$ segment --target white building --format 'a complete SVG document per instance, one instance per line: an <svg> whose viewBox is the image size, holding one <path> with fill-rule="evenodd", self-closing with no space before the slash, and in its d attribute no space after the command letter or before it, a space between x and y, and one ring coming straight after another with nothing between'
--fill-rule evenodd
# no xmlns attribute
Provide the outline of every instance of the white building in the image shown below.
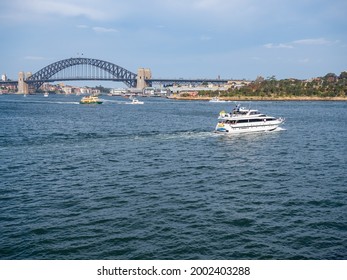
<svg viewBox="0 0 347 280"><path fill-rule="evenodd" d="M3 81L7 81L7 77L6 74L2 74L1 79Z"/></svg>
<svg viewBox="0 0 347 280"><path fill-rule="evenodd" d="M65 94L71 94L73 90L74 89L70 86L65 86L61 88L63 89L61 90L63 90Z"/></svg>

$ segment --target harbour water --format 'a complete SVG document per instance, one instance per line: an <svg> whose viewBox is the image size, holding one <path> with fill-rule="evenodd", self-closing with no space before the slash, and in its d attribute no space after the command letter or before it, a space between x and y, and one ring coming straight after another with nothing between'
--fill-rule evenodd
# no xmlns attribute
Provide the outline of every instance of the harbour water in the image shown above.
<svg viewBox="0 0 347 280"><path fill-rule="evenodd" d="M220 103L177 101L146 97L144 105L126 105L124 99L110 97L101 105L79 105L77 96L27 96L1 95L0 103L0 259L347 259L347 253L347 124L347 102L263 102L241 103L271 115L284 117L286 122L279 131L236 136L223 136L213 133L218 114L223 109L230 110L234 103Z"/></svg>

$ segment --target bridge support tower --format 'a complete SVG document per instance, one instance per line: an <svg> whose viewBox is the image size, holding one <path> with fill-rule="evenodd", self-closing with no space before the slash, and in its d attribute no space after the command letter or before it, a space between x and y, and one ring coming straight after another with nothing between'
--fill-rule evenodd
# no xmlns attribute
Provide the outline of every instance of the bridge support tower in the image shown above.
<svg viewBox="0 0 347 280"><path fill-rule="evenodd" d="M152 78L151 71L149 68L140 68L138 69L137 82L137 89L144 89L144 88L149 86L149 85L146 81L146 79L150 79Z"/></svg>
<svg viewBox="0 0 347 280"><path fill-rule="evenodd" d="M26 74L23 72L19 72L18 77L18 93L21 94L29 94L29 85L24 81L29 78L32 74L31 72L27 72Z"/></svg>

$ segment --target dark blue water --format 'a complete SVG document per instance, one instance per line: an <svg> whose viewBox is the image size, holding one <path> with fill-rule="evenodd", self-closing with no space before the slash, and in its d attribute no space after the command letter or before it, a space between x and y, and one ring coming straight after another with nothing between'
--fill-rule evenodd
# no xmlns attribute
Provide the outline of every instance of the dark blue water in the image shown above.
<svg viewBox="0 0 347 280"><path fill-rule="evenodd" d="M347 102L252 102L251 106L271 115L286 117L282 131L230 137L215 135L213 131L219 111L231 108L232 104L214 104L206 102L173 101L162 99L143 99L145 105L125 105L123 99L103 97L111 101L98 106L78 105L79 98L71 96L17 96L1 95L0 103L0 259L347 259Z"/></svg>

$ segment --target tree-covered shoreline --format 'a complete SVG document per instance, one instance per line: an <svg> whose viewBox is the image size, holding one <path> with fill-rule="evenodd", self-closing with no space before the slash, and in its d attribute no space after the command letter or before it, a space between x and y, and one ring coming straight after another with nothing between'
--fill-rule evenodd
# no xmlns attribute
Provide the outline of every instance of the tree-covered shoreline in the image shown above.
<svg viewBox="0 0 347 280"><path fill-rule="evenodd" d="M318 99L316 100L325 99L333 99L340 100L347 99L347 72L345 71L340 74L339 76L333 73L329 73L324 76L307 80L292 79L287 79L277 80L274 76L266 78L260 77L253 81L241 87L230 87L230 89L226 91L200 91L197 97L203 99L217 96L222 99L256 99L260 100L277 99Z"/></svg>

